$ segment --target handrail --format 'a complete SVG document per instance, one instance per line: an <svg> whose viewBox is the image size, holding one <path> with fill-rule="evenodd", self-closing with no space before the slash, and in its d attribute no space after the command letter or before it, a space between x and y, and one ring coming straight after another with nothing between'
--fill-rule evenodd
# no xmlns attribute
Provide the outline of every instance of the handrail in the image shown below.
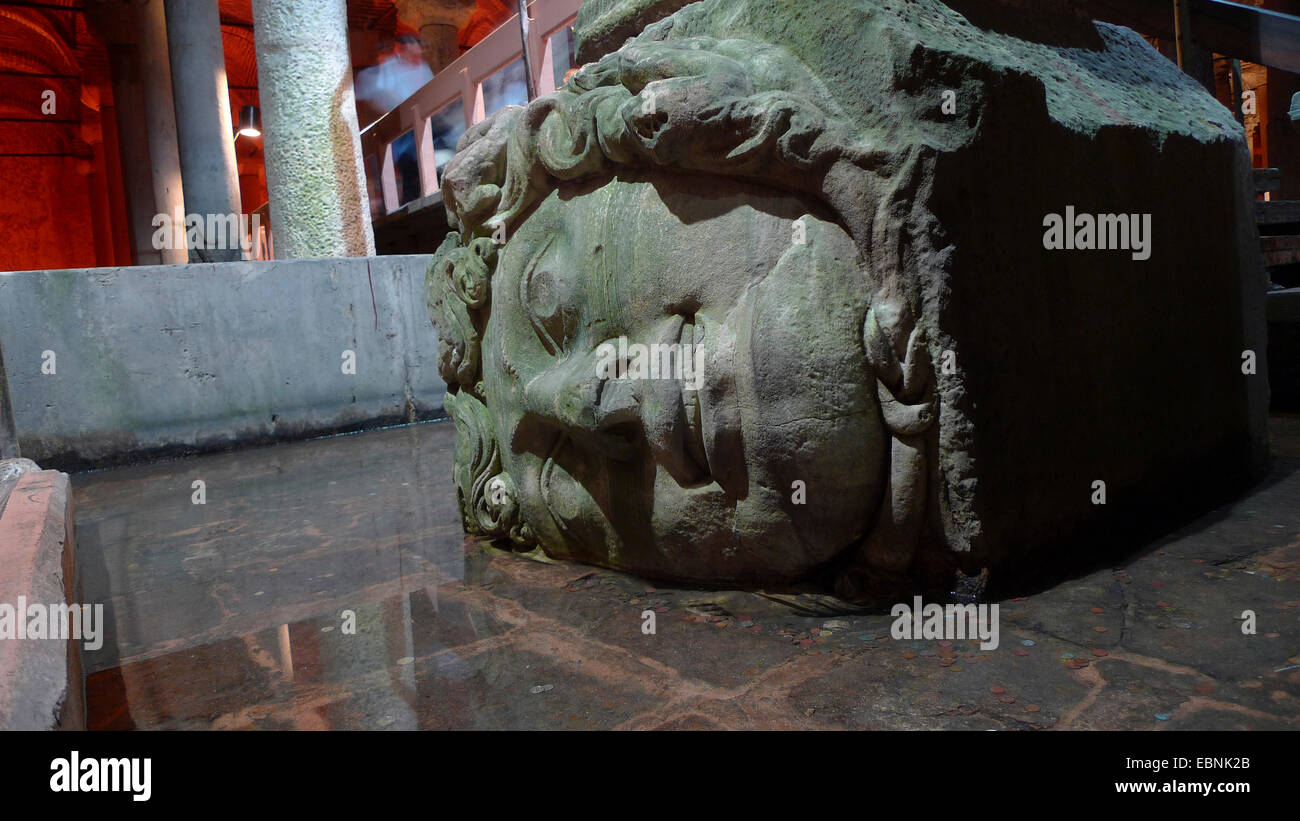
<svg viewBox="0 0 1300 821"><path fill-rule="evenodd" d="M1191 39L1207 50L1291 72L1300 72L1300 17L1225 0L1190 0ZM1170 38L1174 36L1174 16L1172 0L1083 0L1081 6L1090 17L1129 27L1155 37Z"/></svg>
<svg viewBox="0 0 1300 821"><path fill-rule="evenodd" d="M483 93L483 81L523 56L518 15L514 15L468 51L439 71L433 79L361 132L362 155L380 160L380 185L383 197L383 213L392 213L400 208L392 150L393 142L408 132L414 132L420 180L420 197L426 197L438 192L435 155L429 117L459 99L463 100L466 129L486 118ZM529 38L534 63L532 67L539 95L554 91L552 37L573 22L582 0L534 0L527 6L530 15Z"/></svg>

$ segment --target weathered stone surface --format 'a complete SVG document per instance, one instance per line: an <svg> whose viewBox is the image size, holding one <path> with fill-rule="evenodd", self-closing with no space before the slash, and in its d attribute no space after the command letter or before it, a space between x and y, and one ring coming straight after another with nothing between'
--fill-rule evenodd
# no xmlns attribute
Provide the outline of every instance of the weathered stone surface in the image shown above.
<svg viewBox="0 0 1300 821"><path fill-rule="evenodd" d="M673 579L772 585L815 581L852 600L952 584L953 577L995 567L995 579L1093 555L1144 534L1140 528L1182 517L1256 476L1267 460L1263 298L1244 139L1231 114L1129 30L1066 15L1034 17L980 0L825 0L791 6L777 0L704 0L681 9L525 109L508 108L466 134L443 182L453 227L429 271L430 310L441 331L448 409L461 431L456 473L467 528L566 557ZM602 344L618 341L702 347L702 379L619 379L601 371ZM1111 228L1112 250L1055 249L1050 215L1136 215L1130 237ZM1246 350L1258 360L1253 375L1242 369Z"/></svg>
<svg viewBox="0 0 1300 821"><path fill-rule="evenodd" d="M593 61L619 47L628 39L636 35L649 24L664 18L695 0L586 0L580 8L574 25L575 43L575 55L579 64Z"/></svg>
<svg viewBox="0 0 1300 821"><path fill-rule="evenodd" d="M0 602L14 608L23 605L80 604L76 584L72 503L68 475L59 472L25 470L18 478L0 515ZM86 729L80 642L61 639L9 638L0 641L0 730Z"/></svg>
<svg viewBox="0 0 1300 821"><path fill-rule="evenodd" d="M19 478L26 473L40 470L39 466L30 459L14 457L0 459L0 514L2 514L8 498Z"/></svg>

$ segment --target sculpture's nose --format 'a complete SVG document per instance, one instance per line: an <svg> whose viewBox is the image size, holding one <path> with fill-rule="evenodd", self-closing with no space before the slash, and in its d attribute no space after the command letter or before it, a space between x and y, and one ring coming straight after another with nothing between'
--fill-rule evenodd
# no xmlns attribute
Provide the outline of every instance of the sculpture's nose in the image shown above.
<svg viewBox="0 0 1300 821"><path fill-rule="evenodd" d="M602 377L598 369L598 357L594 351L584 356L570 356L557 362L528 381L523 390L524 415L567 433L578 445L593 448L608 458L625 459L632 455L634 448L631 439L640 428L639 404L629 380Z"/></svg>

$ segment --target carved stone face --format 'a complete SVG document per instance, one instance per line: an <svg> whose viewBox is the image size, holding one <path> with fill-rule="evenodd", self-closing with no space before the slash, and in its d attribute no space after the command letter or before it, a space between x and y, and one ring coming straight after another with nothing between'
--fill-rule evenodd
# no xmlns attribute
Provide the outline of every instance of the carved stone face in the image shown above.
<svg viewBox="0 0 1300 821"><path fill-rule="evenodd" d="M502 468L513 479L522 516L549 554L678 579L775 581L795 578L830 560L862 537L876 512L885 478L887 436L882 428L873 377L862 350L862 325L872 287L865 283L855 247L843 229L809 212L815 208L795 197L718 178L656 173L565 185L545 198L515 227L498 260L482 347L482 385L502 454ZM684 372L681 378L617 378L606 365L622 337L626 346L664 344L702 366L700 375Z"/></svg>

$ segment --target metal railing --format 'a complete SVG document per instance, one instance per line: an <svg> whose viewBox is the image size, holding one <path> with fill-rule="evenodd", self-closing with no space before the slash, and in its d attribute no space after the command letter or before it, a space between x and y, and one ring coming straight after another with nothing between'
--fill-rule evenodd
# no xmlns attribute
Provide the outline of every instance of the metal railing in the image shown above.
<svg viewBox="0 0 1300 821"><path fill-rule="evenodd" d="M507 103L526 100L508 100L501 87L516 64L523 70L524 48L517 14L436 74L428 83L361 132L361 143L376 216L394 213L410 202L439 192L438 173L460 133L456 119L458 103L466 130ZM530 70L539 96L555 90L556 85L557 63L562 53L572 54L571 26L582 0L536 0L529 4L528 51L533 63ZM404 196L398 185L399 156L407 174L418 173L418 187L408 181L401 187L414 196Z"/></svg>

